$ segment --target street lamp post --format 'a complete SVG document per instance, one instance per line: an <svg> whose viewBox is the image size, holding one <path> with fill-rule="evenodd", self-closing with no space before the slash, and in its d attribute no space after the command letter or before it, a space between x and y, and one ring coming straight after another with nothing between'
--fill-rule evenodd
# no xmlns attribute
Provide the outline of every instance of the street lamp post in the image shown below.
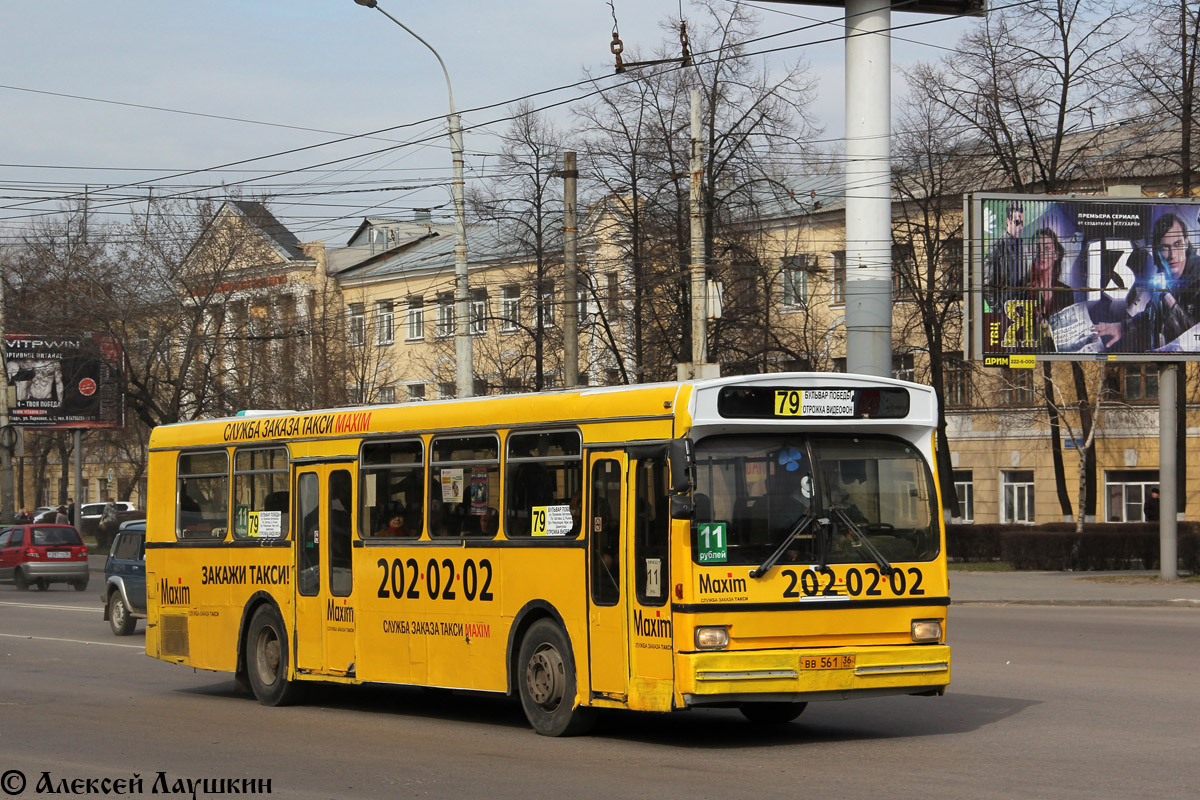
<svg viewBox="0 0 1200 800"><path fill-rule="evenodd" d="M470 332L470 300L468 274L464 198L464 159L461 121L455 109L450 78L445 64L440 55L427 41L379 6L376 0L353 0L359 5L377 10L428 48L436 57L445 77L449 99L450 111L448 121L453 164L452 191L455 215L455 268L456 286L455 297L456 319L455 349L456 355L456 397L473 397L473 367L472 344Z"/></svg>

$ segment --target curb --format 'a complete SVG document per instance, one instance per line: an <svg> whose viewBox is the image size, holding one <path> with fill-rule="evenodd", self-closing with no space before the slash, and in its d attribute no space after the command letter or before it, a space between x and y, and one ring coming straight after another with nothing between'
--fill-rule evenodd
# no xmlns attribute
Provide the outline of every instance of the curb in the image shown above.
<svg viewBox="0 0 1200 800"><path fill-rule="evenodd" d="M1147 600L1057 600L1005 599L983 600L952 600L951 605L988 605L997 606L1010 605L1033 606L1090 607L1169 607L1200 608L1200 599L1177 598L1175 599Z"/></svg>

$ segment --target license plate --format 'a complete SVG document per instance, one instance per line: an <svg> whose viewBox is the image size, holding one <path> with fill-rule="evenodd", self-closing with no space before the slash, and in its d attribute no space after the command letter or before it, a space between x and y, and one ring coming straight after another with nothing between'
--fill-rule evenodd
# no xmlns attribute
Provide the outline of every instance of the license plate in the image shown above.
<svg viewBox="0 0 1200 800"><path fill-rule="evenodd" d="M47 551L47 557L53 559L67 559L71 558L71 552L53 551Z"/></svg>
<svg viewBox="0 0 1200 800"><path fill-rule="evenodd" d="M824 655L804 656L800 657L800 668L806 670L839 669L851 669L855 667L856 661L856 656L852 654L840 654L836 655Z"/></svg>

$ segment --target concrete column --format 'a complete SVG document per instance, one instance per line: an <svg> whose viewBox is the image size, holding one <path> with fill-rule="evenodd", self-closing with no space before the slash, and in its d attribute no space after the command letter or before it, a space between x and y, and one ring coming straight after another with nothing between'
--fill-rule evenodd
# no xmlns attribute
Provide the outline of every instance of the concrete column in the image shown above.
<svg viewBox="0 0 1200 800"><path fill-rule="evenodd" d="M875 0L848 0L846 7L846 160L846 346L848 371L886 377L891 374L891 272L890 93L890 7Z"/></svg>

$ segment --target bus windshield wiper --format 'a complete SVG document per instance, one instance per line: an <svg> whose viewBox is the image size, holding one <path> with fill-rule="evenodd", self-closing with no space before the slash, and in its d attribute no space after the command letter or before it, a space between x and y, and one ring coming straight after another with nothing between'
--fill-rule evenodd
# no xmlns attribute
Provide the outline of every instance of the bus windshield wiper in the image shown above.
<svg viewBox="0 0 1200 800"><path fill-rule="evenodd" d="M765 575L786 551L791 542L805 532L814 522L818 521L815 514L811 510L798 519L789 532L784 538L773 553L757 568L749 573L750 578L757 578ZM828 520L821 520L821 524L826 524Z"/></svg>
<svg viewBox="0 0 1200 800"><path fill-rule="evenodd" d="M890 576L894 569L887 559L874 545L858 525L853 522L843 509L834 507L831 511L848 529L871 556L874 561L880 566L881 572L885 575Z"/></svg>

